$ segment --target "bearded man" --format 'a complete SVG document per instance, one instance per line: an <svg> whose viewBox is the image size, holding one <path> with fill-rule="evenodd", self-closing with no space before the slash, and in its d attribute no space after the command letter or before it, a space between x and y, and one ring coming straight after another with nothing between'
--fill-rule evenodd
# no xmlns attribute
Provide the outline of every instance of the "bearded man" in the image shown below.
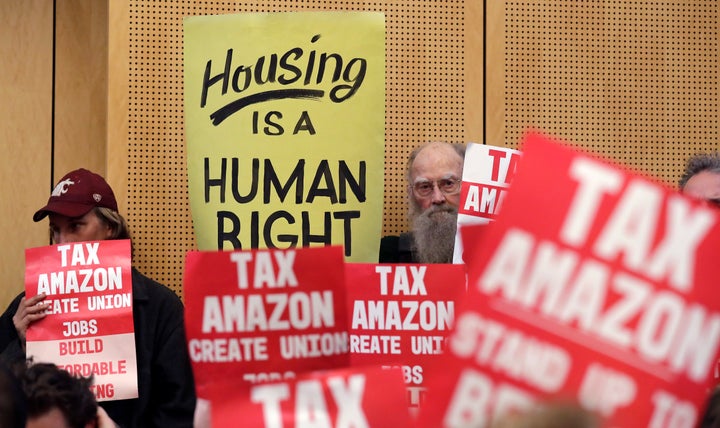
<svg viewBox="0 0 720 428"><path fill-rule="evenodd" d="M415 149L410 155L407 165L409 212L411 231L397 236L382 237L379 260L380 263L452 263L465 150L464 145L441 142L431 142Z"/></svg>

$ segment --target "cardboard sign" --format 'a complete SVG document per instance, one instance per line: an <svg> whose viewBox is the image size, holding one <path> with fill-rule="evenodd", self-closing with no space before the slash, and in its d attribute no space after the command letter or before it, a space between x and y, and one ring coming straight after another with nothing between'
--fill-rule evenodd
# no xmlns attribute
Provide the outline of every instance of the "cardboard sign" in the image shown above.
<svg viewBox="0 0 720 428"><path fill-rule="evenodd" d="M403 428L411 426L404 398L402 375L399 369L385 370L375 367L368 367L307 373L291 381L253 385L240 385L229 382L213 385L211 389L212 401L212 427L238 426L238 421L242 421L241 426L251 428L291 428L295 427L350 428L388 427Z"/></svg>
<svg viewBox="0 0 720 428"><path fill-rule="evenodd" d="M187 17L184 22L184 104L190 205L199 250L277 248L281 249L327 245L342 245L347 261L372 262L377 260L382 224L384 165L385 78L384 14L377 12L324 11L319 12L246 13Z"/></svg>
<svg viewBox="0 0 720 428"><path fill-rule="evenodd" d="M487 224L496 218L513 177L522 152L512 149L472 143L468 143L464 160L461 194L458 210L458 224L453 257L453 263L464 263L463 256L463 247L461 229L467 225Z"/></svg>
<svg viewBox="0 0 720 428"><path fill-rule="evenodd" d="M204 389L208 384L230 378L241 383L284 379L304 371L345 367L349 365L347 322L345 302L344 265L341 247L333 246L293 250L260 250L225 252L189 252L186 259L184 282L186 332L198 395L205 397Z"/></svg>
<svg viewBox="0 0 720 428"><path fill-rule="evenodd" d="M717 251L720 241L717 210L679 194L651 180L621 170L591 156L582 154L533 133L526 137L522 159L499 219L487 227L469 226L462 231L465 242L478 242L473 259L468 261L468 304L457 316L442 366L431 368L432 380L422 421L427 427L486 426L499 415L552 399L569 400L602 417L606 427L695 427L710 389L720 341L720 302L717 298ZM477 240L478 227L482 229L482 240Z"/></svg>
<svg viewBox="0 0 720 428"><path fill-rule="evenodd" d="M26 256L25 290L27 299L43 293L47 295L44 301L48 306L46 317L31 324L26 331L26 355L35 362L46 362L53 363L74 374L86 377L93 375L93 391L99 401L138 398L137 372L132 305L132 291L130 247L130 240L106 240L63 244L27 249Z"/></svg>
<svg viewBox="0 0 720 428"><path fill-rule="evenodd" d="M351 365L377 365L402 368L407 391L407 403L410 409L417 410L423 401L426 388L425 366L430 364L442 354L446 338L452 328L456 307L465 294L465 272L463 266L446 264L421 265L416 264L346 264L350 333L350 354Z"/></svg>

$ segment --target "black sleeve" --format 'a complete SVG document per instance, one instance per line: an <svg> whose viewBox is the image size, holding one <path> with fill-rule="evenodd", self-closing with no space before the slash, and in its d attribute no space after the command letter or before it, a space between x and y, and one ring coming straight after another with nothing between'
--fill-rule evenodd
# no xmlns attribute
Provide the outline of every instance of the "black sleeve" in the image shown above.
<svg viewBox="0 0 720 428"><path fill-rule="evenodd" d="M25 353L24 351L12 319L16 312L19 306L20 300L24 297L25 293L23 292L14 299L0 317L0 360L10 365L25 361Z"/></svg>
<svg viewBox="0 0 720 428"><path fill-rule="evenodd" d="M178 302L170 302L164 307L166 316L164 324L165 329L157 337L156 355L153 362L152 391L161 392L151 398L152 415L154 426L163 427L185 427L192 428L196 397L193 375L187 348L186 336L184 330L184 310L180 300L173 296Z"/></svg>
<svg viewBox="0 0 720 428"><path fill-rule="evenodd" d="M381 238L380 244L379 255L379 263L398 263L398 256L399 236L386 236Z"/></svg>

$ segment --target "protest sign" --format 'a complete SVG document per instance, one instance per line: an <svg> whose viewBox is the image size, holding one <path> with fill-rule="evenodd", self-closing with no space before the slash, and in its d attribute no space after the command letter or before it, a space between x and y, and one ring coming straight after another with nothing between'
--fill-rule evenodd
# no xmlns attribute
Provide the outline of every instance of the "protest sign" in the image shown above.
<svg viewBox="0 0 720 428"><path fill-rule="evenodd" d="M293 380L252 385L240 385L229 382L214 384L209 391L214 398L211 403L212 426L222 427L237 426L240 419L243 427L270 428L314 427L333 428L356 428L383 427L406 428L411 426L403 395L404 389L400 369L383 370L377 367L367 367L306 373Z"/></svg>
<svg viewBox="0 0 720 428"><path fill-rule="evenodd" d="M420 407L427 386L423 368L442 355L446 337L452 328L456 306L465 295L465 272L463 266L446 264L358 264L348 263L346 267L346 276L350 333L350 360L352 366L365 365L377 365L402 368L407 391L407 404L413 411Z"/></svg>
<svg viewBox="0 0 720 428"><path fill-rule="evenodd" d="M467 225L487 224L496 218L513 177L521 152L513 149L473 143L468 143L464 160L461 194L458 210L457 230L453 258L453 263L464 263L461 228Z"/></svg>
<svg viewBox="0 0 720 428"><path fill-rule="evenodd" d="M326 245L343 245L346 261L376 262L382 224L384 165L385 78L384 15L378 12L327 11L321 12L248 13L184 18L184 105L190 203L199 250L277 248L281 249Z"/></svg>
<svg viewBox="0 0 720 428"><path fill-rule="evenodd" d="M711 387L720 338L720 314L718 310L716 250L720 244L717 209L687 198L652 180L622 170L589 155L583 154L536 134L526 136L522 157L499 219L487 227L469 226L462 231L465 242L475 242L479 228L483 236L468 263L468 305L460 309L445 352L446 362L428 371L442 375L432 377L422 421L427 427L487 426L495 417L542 401L567 400L602 417L606 427L695 427Z"/></svg>
<svg viewBox="0 0 720 428"><path fill-rule="evenodd" d="M53 363L74 374L86 377L93 375L93 391L98 401L137 398L137 372L132 305L132 288L129 240L107 240L64 244L26 249L25 289L27 298L46 293L47 316L29 325L26 334L26 354L36 362L46 362Z"/></svg>
<svg viewBox="0 0 720 428"><path fill-rule="evenodd" d="M343 257L341 248L336 246L290 250L264 250L204 252L195 251L187 253L184 280L186 334L198 393L202 397L207 384L229 378L250 382L287 379L303 371L344 367L349 364Z"/></svg>

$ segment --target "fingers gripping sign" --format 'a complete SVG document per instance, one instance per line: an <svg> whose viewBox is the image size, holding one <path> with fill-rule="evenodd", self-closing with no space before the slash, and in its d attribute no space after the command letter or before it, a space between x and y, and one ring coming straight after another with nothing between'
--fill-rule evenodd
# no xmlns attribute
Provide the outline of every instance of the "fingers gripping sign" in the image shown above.
<svg viewBox="0 0 720 428"><path fill-rule="evenodd" d="M29 298L22 297L17 311L13 317L13 322L24 349L25 343L25 337L28 326L32 323L45 317L48 304L44 301L47 296L43 293Z"/></svg>

